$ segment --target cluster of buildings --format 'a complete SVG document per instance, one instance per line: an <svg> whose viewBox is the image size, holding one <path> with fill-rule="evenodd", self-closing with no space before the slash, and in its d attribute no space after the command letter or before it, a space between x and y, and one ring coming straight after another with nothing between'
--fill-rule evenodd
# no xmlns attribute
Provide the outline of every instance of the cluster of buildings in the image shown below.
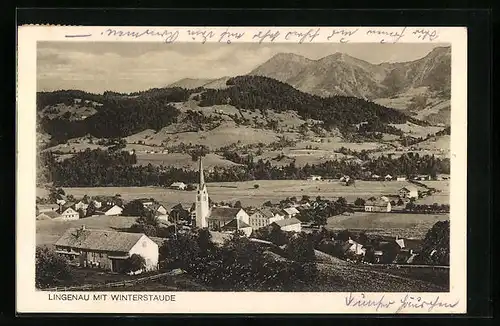
<svg viewBox="0 0 500 326"><path fill-rule="evenodd" d="M207 186L204 179L202 160L199 160L199 183L194 202L191 207L185 207L181 204L174 205L169 212L165 206L152 199L145 198L137 199L145 208L153 211L160 220L172 222L189 221L188 226L202 228L221 233L231 233L238 230L249 237L253 231L265 227L269 227L291 232L301 232L301 222L297 219L301 206L290 206L285 208L271 207L247 208L212 205L209 201ZM158 268L159 248L164 239L149 237L141 233L131 233L103 230L87 229L83 228L70 228L55 243L57 253L66 257L74 264L85 267L95 267L120 273L124 268L124 263L132 254L138 254L144 257L146 262L145 270L153 270ZM365 257L368 252L373 253L373 263L391 262L410 263L418 253L418 244L411 240L397 238L392 240L388 239L377 243L376 247L361 244L351 239L340 244L344 253L349 253L357 257ZM75 203L62 200L55 204L37 205L37 219L75 220L80 218L80 212L87 210L90 203L80 201ZM122 215L123 207L113 202L102 202L92 200L96 215ZM364 207L366 212L391 212L391 202L387 196L366 201ZM418 189L411 184L399 189L398 197L406 200L418 197ZM171 187L184 190L182 183L175 183ZM397 256L388 258L387 255L395 252Z"/></svg>
<svg viewBox="0 0 500 326"><path fill-rule="evenodd" d="M59 220L64 221L73 220L77 220L86 215L90 202L86 202L83 200L76 202L61 200L54 204L36 204L36 220ZM95 207L94 215L116 216L121 215L123 211L123 207L111 201L103 202L94 199L91 204Z"/></svg>
<svg viewBox="0 0 500 326"><path fill-rule="evenodd" d="M200 158L200 178L195 203L188 209L181 204L175 205L169 213L166 208L152 199L143 198L138 200L144 207L155 212L160 220L177 221L192 219L191 227L206 228L212 231L225 232L242 231L246 236L250 236L254 229L265 227L274 227L286 231L301 232L301 223L295 216L300 212L293 207L283 209L267 208L262 208L246 211L242 208L210 206L207 188L205 183L202 162ZM104 230L82 228L70 228L56 241L55 246L57 254L67 257L72 264L83 267L95 267L119 273L124 270L126 260L134 254L142 255L146 262L145 271L158 269L159 248L165 239L149 237L141 233L132 233ZM64 220L75 220L80 218L78 210L88 209L88 204L81 201L77 203L63 203L44 205L37 205L37 220L46 218ZM114 204L110 207L102 204L98 208L103 215L121 215L123 208Z"/></svg>
<svg viewBox="0 0 500 326"><path fill-rule="evenodd" d="M383 237L380 241L364 245L350 238L346 241L337 241L333 239L331 241L334 246L338 246L341 254L349 260L353 261L374 263L377 264L412 264L417 256L421 253L422 245L422 240L414 239L408 239L387 237Z"/></svg>

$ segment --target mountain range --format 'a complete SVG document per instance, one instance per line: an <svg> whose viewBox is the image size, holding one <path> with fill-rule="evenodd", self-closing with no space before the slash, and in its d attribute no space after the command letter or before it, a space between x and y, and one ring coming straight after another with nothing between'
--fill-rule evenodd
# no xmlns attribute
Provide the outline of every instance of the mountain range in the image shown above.
<svg viewBox="0 0 500 326"><path fill-rule="evenodd" d="M269 77L291 85L297 89L307 93L324 97L339 95L356 97L372 101L385 106L409 111L415 115L421 111L419 118L432 118L433 122L449 123L451 82L451 47L437 47L421 59L408 62L373 64L343 53L336 53L316 60L312 60L303 56L291 53L281 53L277 54L248 73L248 75ZM191 89L198 87L203 87L209 89L222 89L228 86L224 83L230 78L224 77L217 79L184 79L169 85Z"/></svg>

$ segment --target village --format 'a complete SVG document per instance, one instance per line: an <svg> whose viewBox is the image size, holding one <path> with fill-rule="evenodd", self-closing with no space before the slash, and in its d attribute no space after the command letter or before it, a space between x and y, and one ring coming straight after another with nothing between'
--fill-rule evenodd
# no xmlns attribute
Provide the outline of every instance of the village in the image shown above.
<svg viewBox="0 0 500 326"><path fill-rule="evenodd" d="M333 201L319 197L313 198L303 194L302 198L288 197L277 203L265 202L259 207L245 207L238 201L234 203L222 202L212 202L204 176L203 162L199 158L199 181L197 187L176 181L169 187L176 191L196 191L192 205L179 204L169 207L152 198L141 198L125 201L118 196L85 196L77 200L74 196L55 192L36 204L36 220L60 222L83 221L78 227L70 227L53 243L54 253L68 261L70 265L80 268L90 268L118 275L132 275L170 270L169 266L162 265L161 250L166 241L176 241L178 235L201 229L209 230L212 240L221 246L236 233L267 249L276 247L278 256L285 243L281 239L285 235L293 237L302 234L309 234L316 238L315 251L341 259L352 264L377 265L395 265L428 264L430 257L422 257L424 239L405 238L400 236L368 236L363 232L324 229L328 219L360 212L367 214L386 213L401 213L405 214L420 213L445 214L449 212L449 205L415 205L416 200L440 191L420 183L416 180L428 180L426 176L419 176L393 194L376 194L366 200L359 198L349 204L343 197ZM123 216L136 216L137 222L128 229L120 230L99 229L87 227L86 219L102 219ZM354 182L347 175L334 181L347 184ZM334 182L323 180L319 176L311 175L308 182ZM384 181L391 182L392 176L386 176ZM435 250L424 254L430 256L436 254Z"/></svg>

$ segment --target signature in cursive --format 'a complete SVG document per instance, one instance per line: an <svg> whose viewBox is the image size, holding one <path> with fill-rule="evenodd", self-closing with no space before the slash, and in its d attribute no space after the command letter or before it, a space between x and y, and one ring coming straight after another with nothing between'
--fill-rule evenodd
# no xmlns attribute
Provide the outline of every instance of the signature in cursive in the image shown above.
<svg viewBox="0 0 500 326"><path fill-rule="evenodd" d="M431 312L435 307L453 308L458 305L459 301L458 299L455 303L444 302L440 300L440 296L436 296L436 297L430 300L425 300L419 296L414 296L407 294L400 300L400 305L396 311L396 313L400 312L404 309L416 309L427 310L427 312Z"/></svg>
<svg viewBox="0 0 500 326"><path fill-rule="evenodd" d="M375 307L376 311L380 311L378 310L382 308L385 309L396 303L392 300L386 300L384 295L383 295L377 299L368 299L364 293L362 293L358 296L356 296L352 293L349 293L349 296L345 298L345 302L346 306L355 307Z"/></svg>

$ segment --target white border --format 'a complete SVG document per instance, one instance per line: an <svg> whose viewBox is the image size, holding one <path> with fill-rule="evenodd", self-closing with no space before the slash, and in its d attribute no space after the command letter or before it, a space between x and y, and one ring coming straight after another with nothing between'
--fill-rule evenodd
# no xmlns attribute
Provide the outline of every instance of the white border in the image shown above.
<svg viewBox="0 0 500 326"><path fill-rule="evenodd" d="M86 41L147 42L166 42L165 35L176 36L170 39L175 42L201 42L202 38L188 35L189 29L214 33L212 37L205 42L227 42L227 36L220 39L224 32L245 33L239 39L231 37L232 42L259 42L252 36L261 31L280 32L273 43L299 42L300 37L290 37L289 32L318 33L312 43L329 42L374 43L422 43L431 42L452 44L452 100L451 169L450 218L451 224L450 293L415 293L426 301L433 301L438 295L440 302L459 303L453 308L436 307L429 312L425 309L402 309L400 313L466 313L466 249L467 230L466 226L467 90L467 29L462 27L258 27L128 27L28 26L18 27L17 158L16 274L16 310L20 313L56 312L103 313L301 313L395 313L397 308L377 310L373 307L348 307L345 303L346 293L275 293L181 292L175 293L176 302L162 302L70 301L49 301L47 292L35 291L35 241L36 237L35 210L33 203L36 196L35 177L35 164L36 140L35 131L36 109L36 41L53 41L76 42ZM399 302L405 293L384 293L385 299ZM378 300L382 293L366 293L367 298ZM108 28L118 31L123 36L109 36ZM66 35L77 35L90 34L92 36L67 38ZM334 29L339 32L328 39ZM310 39L306 38L303 43L311 43ZM268 37L264 43L272 42ZM369 30L381 32L372 34ZM351 36L346 32L355 32ZM96 292L84 292L91 295Z"/></svg>

